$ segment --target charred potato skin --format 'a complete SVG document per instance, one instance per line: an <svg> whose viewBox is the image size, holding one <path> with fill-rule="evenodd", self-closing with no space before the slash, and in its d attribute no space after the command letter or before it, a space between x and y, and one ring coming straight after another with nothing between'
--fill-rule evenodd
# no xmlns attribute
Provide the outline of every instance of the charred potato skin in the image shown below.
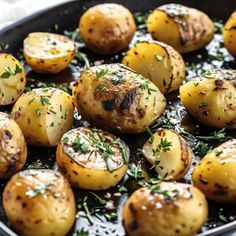
<svg viewBox="0 0 236 236"><path fill-rule="evenodd" d="M153 143L150 143L150 139L145 143L143 147L142 152L146 159L153 165L156 172L161 176L165 177L166 180L179 180L183 178L187 173L191 165L192 159L192 153L190 148L187 142L177 133L173 130L163 129L159 129L153 136L154 138ZM158 154L152 154L160 143L157 139L160 139L166 139L171 145L168 151L164 152L162 151ZM171 165L173 169L170 171L168 171L169 167L167 165L173 161ZM169 157L167 162L165 165L165 157ZM166 155L162 157L162 155ZM161 162L164 161L164 163Z"/></svg>
<svg viewBox="0 0 236 236"><path fill-rule="evenodd" d="M69 153L65 151L64 146L63 139L66 135L66 134L62 137L62 141L58 145L56 155L56 159L59 169L66 177L73 186L85 189L92 190L104 190L116 185L124 176L128 167L126 162L124 162L112 171L109 171L106 167L105 169L97 168L90 168L86 166L86 162L83 162L77 159L72 157ZM103 131L99 131L101 136L110 138L115 141L116 137L108 133ZM82 127L77 129L79 134L87 132L94 133L91 129ZM122 141L123 145L123 149L126 149L128 157L129 155L129 149L127 145ZM88 153L90 161L92 153ZM74 132L72 130L67 133Z"/></svg>
<svg viewBox="0 0 236 236"><path fill-rule="evenodd" d="M2 76L6 72L6 68L10 68L14 73L17 73L15 75L11 75L10 74L8 78L1 78L0 81L0 105L8 105L14 103L20 96L23 92L25 87L26 81L26 77L25 72L23 67L20 63L16 58L9 54L4 53L0 53L0 76ZM19 71L17 71L17 66Z"/></svg>
<svg viewBox="0 0 236 236"><path fill-rule="evenodd" d="M52 235L59 236L63 236L67 234L74 222L76 213L76 209L74 195L68 182L60 173L50 170L41 170L25 170L14 175L6 185L3 194L3 206L6 213L7 217L11 224L17 231L21 235L28 236L32 235L39 236L48 236ZM51 184L44 193L31 197L28 193L32 190L38 189L40 186L44 186L49 183Z"/></svg>
<svg viewBox="0 0 236 236"><path fill-rule="evenodd" d="M208 198L215 201L223 203L236 203L236 181L235 183L236 175L235 171L236 165L235 161L236 149L236 139L233 139L222 144L214 149L203 158L195 168L193 172L193 176L192 177L194 185L200 189L206 196Z"/></svg>
<svg viewBox="0 0 236 236"><path fill-rule="evenodd" d="M24 41L24 48L23 53L26 61L33 71L44 74L55 74L60 72L66 68L74 57L76 53L75 43L65 36L57 34L51 33L39 32L29 33L28 37ZM37 46L41 47L45 44L49 44L47 39L51 39L51 45L44 49L39 50L34 54L31 53L31 47L37 47ZM66 46L61 46L63 49L59 49L57 44L69 43L72 45L66 51L62 52ZM35 39L39 39L42 38L41 43L34 44ZM47 50L51 52L47 56ZM58 39L58 43L54 42ZM45 53L43 52L45 49Z"/></svg>
<svg viewBox="0 0 236 236"><path fill-rule="evenodd" d="M72 127L74 110L74 105L71 96L63 91L58 89L50 88L42 89L35 89L22 95L14 105L11 113L11 117L16 121L21 128L26 140L28 144L39 146L43 146L47 147L56 146L60 139L62 135Z"/></svg>
<svg viewBox="0 0 236 236"><path fill-rule="evenodd" d="M223 29L223 32L224 44L227 49L232 55L236 56L236 22L236 11L234 11L227 21Z"/></svg>
<svg viewBox="0 0 236 236"><path fill-rule="evenodd" d="M20 128L16 122L10 118L10 116L4 113L0 112L0 179L7 178L22 169L26 161L27 153L27 148L23 134Z"/></svg>
<svg viewBox="0 0 236 236"><path fill-rule="evenodd" d="M145 79L139 74L121 64L110 64L90 68L82 72L79 79L74 85L72 89L72 94L75 105L80 114L94 126L113 132L126 133L139 133L144 132L148 125L154 122L155 119L160 116L164 109L166 102L164 97L156 86L152 82ZM96 75L95 74L103 70L108 70L107 74L97 80ZM118 82L115 81L117 78ZM115 83L113 84L113 79Z"/></svg>
<svg viewBox="0 0 236 236"><path fill-rule="evenodd" d="M214 33L214 25L210 18L203 12L193 8L189 8L185 6L177 4L167 4L157 8L149 15L148 20L148 31L156 41L157 40L164 42L174 47L177 51L181 53L185 53L197 50L203 47L209 43L213 39Z"/></svg>
<svg viewBox="0 0 236 236"><path fill-rule="evenodd" d="M164 43L155 41L153 42L147 42L143 41L134 45L126 54L121 63L142 74L145 77L151 80L160 90L164 94L177 90L182 83L185 78L185 64L182 57L175 49L168 45ZM166 76L163 79L163 74ZM161 76L158 75L161 74Z"/></svg>
<svg viewBox="0 0 236 236"><path fill-rule="evenodd" d="M79 26L81 36L85 43L90 49L96 53L103 54L113 54L118 52L127 47L132 39L136 29L134 19L130 11L121 5L117 4L105 3L107 4L100 4L90 8L84 13L80 19Z"/></svg>
<svg viewBox="0 0 236 236"><path fill-rule="evenodd" d="M180 87L180 98L187 111L194 117L202 123L206 125L215 127L220 128L230 128L228 129L236 128L236 95L235 78L236 72L233 70L217 70L219 71L205 72L209 74L206 74L193 80L188 82Z"/></svg>
<svg viewBox="0 0 236 236"><path fill-rule="evenodd" d="M178 235L185 236L194 235L201 227L206 220L208 213L208 209L207 202L204 195L196 188L186 184L178 183L162 182L158 191L162 192L163 187L173 186L174 189L183 189L184 193L176 197L165 198L162 194L154 193L147 187L141 188L135 191L125 203L122 214L123 224L129 236L144 236L142 235L154 236L163 235L161 236L174 235Z"/></svg>

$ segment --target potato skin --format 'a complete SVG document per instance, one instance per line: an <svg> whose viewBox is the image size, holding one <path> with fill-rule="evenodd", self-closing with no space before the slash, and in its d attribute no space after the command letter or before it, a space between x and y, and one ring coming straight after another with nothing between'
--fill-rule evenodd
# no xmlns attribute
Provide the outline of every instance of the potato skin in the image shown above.
<svg viewBox="0 0 236 236"><path fill-rule="evenodd" d="M234 11L229 18L224 26L223 31L224 44L227 49L232 55L236 56L236 11Z"/></svg>
<svg viewBox="0 0 236 236"><path fill-rule="evenodd" d="M114 54L121 51L122 49L127 48L135 32L136 28L133 16L129 10L121 5L112 3L106 3L104 4L99 4L90 8L84 13L80 19L79 26L80 34L87 47L91 49L94 52L100 54Z"/></svg>
<svg viewBox="0 0 236 236"><path fill-rule="evenodd" d="M17 59L11 55L10 54L0 53L0 106L3 105L8 105L14 103L20 96L23 92L25 87L26 82L26 78L24 69L23 67ZM10 69L13 73L14 74L8 74L7 76L7 72L6 68Z"/></svg>
<svg viewBox="0 0 236 236"><path fill-rule="evenodd" d="M72 89L72 92L75 105L80 114L94 126L104 129L104 130L122 133L142 133L155 119L161 115L165 107L166 102L164 97L156 86L151 81L147 80L139 74L121 64L107 64L109 65L104 65L92 67L82 72L79 79L74 85ZM102 72L106 72L104 76L97 78L97 74Z"/></svg>
<svg viewBox="0 0 236 236"><path fill-rule="evenodd" d="M66 68L75 55L76 51L75 43L71 40L65 36L57 34L52 33L40 32L33 32L35 33L30 33L24 41L24 45L23 52L25 59L27 63L35 72L42 73L51 73L53 74L58 73Z"/></svg>
<svg viewBox="0 0 236 236"><path fill-rule="evenodd" d="M123 224L129 236L142 236L146 235L151 236L170 236L178 235L185 236L194 235L201 227L207 218L208 210L207 202L204 195L198 189L187 184L180 183L162 182L157 188L157 193L152 192L150 188L146 187L136 190L129 198L125 204L122 212Z"/></svg>
<svg viewBox="0 0 236 236"><path fill-rule="evenodd" d="M74 107L72 99L70 95L61 90L53 88L42 88L38 89L34 89L30 92L23 94L14 105L12 111L11 116L18 124L21 128L28 144L48 147L52 146L56 146L60 139L62 135L72 127L74 110Z"/></svg>
<svg viewBox="0 0 236 236"><path fill-rule="evenodd" d="M161 41L166 43L174 47L177 51L181 53L185 53L197 50L203 47L209 43L213 39L214 33L214 25L210 18L203 12L196 9L187 7L179 4L166 4L155 9L148 17L148 32L152 35L153 39Z"/></svg>
<svg viewBox="0 0 236 236"><path fill-rule="evenodd" d="M94 190L104 190L109 188L115 185L122 179L125 174L127 169L127 165L129 157L129 148L124 142L120 140L120 146L114 145L111 143L118 139L114 136L106 132L99 130L95 131L89 128L85 128L81 127L76 129L71 130L63 135L62 139L57 148L56 157L57 164L60 170L67 178L73 186L85 189ZM90 140L89 135L93 136L97 139L102 139L104 142L98 145L105 147L104 143L105 142L111 146L113 153L109 155L108 160L114 160L111 164L112 170L108 170L105 161L105 153L101 154L95 144ZM81 137L81 142L84 146L83 142L90 150L87 152L83 152L80 150L76 151L73 147L73 143L70 143L74 136ZM69 141L65 143L65 138L69 140ZM124 160L124 153L126 157Z"/></svg>
<svg viewBox="0 0 236 236"><path fill-rule="evenodd" d="M201 76L194 79L188 82L180 87L180 98L187 111L194 117L202 123L206 125L215 127L220 128L236 128L236 93L235 80L236 72L233 70L217 70L207 72Z"/></svg>
<svg viewBox="0 0 236 236"><path fill-rule="evenodd" d="M134 45L126 54L122 60L122 64L123 64L142 74L145 77L151 80L160 90L164 94L177 90L182 83L185 78L185 64L183 59L181 55L173 48L167 44L155 41L156 42L147 42L143 41Z"/></svg>
<svg viewBox="0 0 236 236"><path fill-rule="evenodd" d="M11 120L10 116L2 112L0 112L0 179L7 178L22 169L26 161L27 155L27 148L23 134L20 128L16 122L12 119Z"/></svg>
<svg viewBox="0 0 236 236"><path fill-rule="evenodd" d="M25 170L14 175L7 184L3 193L3 206L9 221L19 234L25 236L49 236L53 235L58 236L62 236L66 235L74 223L76 210L74 195L68 181L58 172L50 170L38 170Z"/></svg>
<svg viewBox="0 0 236 236"><path fill-rule="evenodd" d="M187 173L190 167L192 160L192 155L191 150L187 142L177 133L173 130L164 129L160 129L155 133L153 135L153 141L150 139L145 143L142 149L142 152L146 159L154 166L155 170L160 176L165 177L165 180L179 180L184 177ZM166 141L170 144L169 146L169 150L164 150L158 147L162 141Z"/></svg>
<svg viewBox="0 0 236 236"><path fill-rule="evenodd" d="M225 203L236 203L236 174L235 170L236 166L235 158L236 152L236 138L226 142L214 149L203 158L194 169L192 178L194 185L200 189L206 196L208 198L215 201Z"/></svg>

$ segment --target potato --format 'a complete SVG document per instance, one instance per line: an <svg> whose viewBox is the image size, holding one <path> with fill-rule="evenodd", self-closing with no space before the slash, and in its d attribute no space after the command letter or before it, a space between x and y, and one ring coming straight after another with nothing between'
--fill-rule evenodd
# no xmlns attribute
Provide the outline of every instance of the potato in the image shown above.
<svg viewBox="0 0 236 236"><path fill-rule="evenodd" d="M14 175L7 184L3 193L3 206L7 217L12 226L20 235L27 236L52 236L50 235L58 236L62 236L66 235L74 223L76 210L74 195L68 181L58 172L50 170L44 170L37 169L33 170L26 170Z"/></svg>
<svg viewBox="0 0 236 236"><path fill-rule="evenodd" d="M71 96L63 91L58 89L52 88L41 88L37 89L33 89L32 91L22 95L14 105L12 111L12 117L18 124L21 128L28 144L34 145L50 147L51 146L56 146L60 140L63 134L69 130L72 126L73 121L74 107Z"/></svg>
<svg viewBox="0 0 236 236"><path fill-rule="evenodd" d="M203 191L207 198L214 200L218 202L227 203L236 203L236 171L235 173L236 165L235 159L236 155L236 138L226 142L214 149L203 158L195 168L193 172L193 176L192 177L194 185Z"/></svg>
<svg viewBox="0 0 236 236"><path fill-rule="evenodd" d="M159 88L162 93L166 94L178 89L181 84L185 78L185 64L180 54L172 47L160 42L147 42L143 41L134 45L127 53L124 57L122 61L123 64L142 74L145 77L149 79Z"/></svg>
<svg viewBox="0 0 236 236"><path fill-rule="evenodd" d="M87 47L91 49L94 52L100 54L113 54L119 52L128 46L135 32L136 28L135 24L134 19L131 13L128 9L121 5L112 3L107 3L103 4L99 4L88 9L82 16L79 23L79 28L80 34Z"/></svg>
<svg viewBox="0 0 236 236"><path fill-rule="evenodd" d="M236 11L234 11L227 21L225 25L224 24L223 32L224 44L227 49L232 55L236 56Z"/></svg>
<svg viewBox="0 0 236 236"><path fill-rule="evenodd" d="M214 25L212 21L206 14L199 10L192 8L187 7L179 4L166 4L155 9L148 17L147 23L148 31L154 39L161 41L168 44L172 46L181 53L185 53L197 50L204 47L206 45L213 39L214 35Z"/></svg>
<svg viewBox="0 0 236 236"><path fill-rule="evenodd" d="M122 64L109 64L107 65L95 66L83 71L80 75L79 79L73 86L72 91L74 102L80 114L94 126L101 128L105 130L123 133L140 133L142 132L161 115L165 107L166 102L164 97L159 90L153 83Z"/></svg>
<svg viewBox="0 0 236 236"><path fill-rule="evenodd" d="M101 130L80 127L82 128L73 129L64 134L57 148L56 158L57 164L60 170L68 179L72 185L80 188L94 190L102 190L107 189L117 184L125 174L127 169L127 165L129 158L129 148L124 142L115 136Z"/></svg>
<svg viewBox="0 0 236 236"><path fill-rule="evenodd" d="M204 73L203 75L192 80L180 87L180 98L184 106L189 113L201 122L206 125L215 127L220 128L236 128L236 92L235 81L236 71L230 70L218 70L214 71L209 71Z"/></svg>
<svg viewBox="0 0 236 236"><path fill-rule="evenodd" d="M24 137L20 128L16 122L10 118L10 116L2 112L0 112L0 179L9 177L18 171L22 169L26 161L27 153L27 149Z"/></svg>
<svg viewBox="0 0 236 236"><path fill-rule="evenodd" d="M26 78L24 69L18 60L11 55L3 53L0 53L0 105L8 105L14 103L19 97L23 92L25 87L26 82Z"/></svg>
<svg viewBox="0 0 236 236"><path fill-rule="evenodd" d="M204 195L198 189L187 184L179 183L163 182L159 184L149 187L140 188L132 194L124 205L122 214L123 222L126 231L129 236L173 236L177 235L186 236L193 235L198 232L198 231L206 220L208 215L208 206Z"/></svg>
<svg viewBox="0 0 236 236"><path fill-rule="evenodd" d="M153 166L158 174L166 179L171 180L178 180L184 177L188 171L190 167L192 159L192 155L190 147L187 143L179 134L172 130L164 129L160 129L154 134L152 134L148 141L143 145L142 152L145 157Z"/></svg>
<svg viewBox="0 0 236 236"><path fill-rule="evenodd" d="M25 59L27 63L35 72L42 73L53 73L51 74L57 73L65 69L74 57L76 50L75 43L65 36L57 34L42 32L33 32L35 33L30 33L24 41L24 49L23 51Z"/></svg>

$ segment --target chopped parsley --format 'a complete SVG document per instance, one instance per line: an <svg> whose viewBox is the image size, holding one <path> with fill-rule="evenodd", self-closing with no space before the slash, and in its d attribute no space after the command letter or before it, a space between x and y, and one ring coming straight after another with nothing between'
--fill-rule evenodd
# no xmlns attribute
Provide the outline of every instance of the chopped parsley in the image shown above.
<svg viewBox="0 0 236 236"><path fill-rule="evenodd" d="M42 186L42 187L29 190L26 192L26 195L30 197L31 198L33 198L39 195L41 195L45 193L49 188L51 185L51 183L47 183Z"/></svg>
<svg viewBox="0 0 236 236"><path fill-rule="evenodd" d="M51 105L51 104L48 97L44 96L40 96L40 100L43 106L47 105Z"/></svg>
<svg viewBox="0 0 236 236"><path fill-rule="evenodd" d="M98 79L104 76L108 73L108 69L103 69L99 71L96 71L96 79Z"/></svg>
<svg viewBox="0 0 236 236"><path fill-rule="evenodd" d="M72 145L73 149L77 152L80 151L82 153L86 153L90 152L90 146L84 142L83 142L79 136L77 136L73 144Z"/></svg>
<svg viewBox="0 0 236 236"><path fill-rule="evenodd" d="M21 73L22 71L22 70L18 65L17 63L16 66L15 70L11 69L8 65L7 69L6 67L5 70L0 76L0 78L4 79L8 79L11 75L14 76L17 74Z"/></svg>

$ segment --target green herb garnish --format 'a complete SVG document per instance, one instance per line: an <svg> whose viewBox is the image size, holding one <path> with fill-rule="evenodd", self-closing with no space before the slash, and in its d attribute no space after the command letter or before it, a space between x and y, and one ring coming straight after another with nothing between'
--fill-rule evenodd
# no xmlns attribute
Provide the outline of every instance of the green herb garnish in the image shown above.
<svg viewBox="0 0 236 236"><path fill-rule="evenodd" d="M11 75L14 76L17 74L22 72L22 70L16 63L16 67L15 70L13 70L9 67L5 68L5 72L2 72L4 73L0 75L0 78L4 79L8 79Z"/></svg>
<svg viewBox="0 0 236 236"><path fill-rule="evenodd" d="M99 71L96 71L96 78L98 79L102 77L108 73L108 69L103 69Z"/></svg>

